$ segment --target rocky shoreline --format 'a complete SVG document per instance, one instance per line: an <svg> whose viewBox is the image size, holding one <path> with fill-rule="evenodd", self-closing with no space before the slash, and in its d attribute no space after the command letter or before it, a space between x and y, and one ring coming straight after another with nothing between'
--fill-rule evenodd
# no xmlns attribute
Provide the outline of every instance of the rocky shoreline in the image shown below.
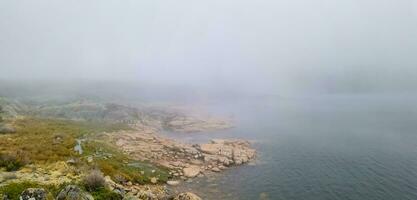
<svg viewBox="0 0 417 200"><path fill-rule="evenodd" d="M142 185L129 182L123 183L117 183L108 176L104 177L107 188L120 194L126 199L143 199L154 200L161 199L196 200L201 199L196 195L189 192L187 193L175 194L166 186L174 187L180 184L184 181L188 181L195 177L200 177L209 176L213 173L218 173L230 167L244 164L250 162L255 156L256 152L250 146L248 141L238 139L234 140L212 139L210 143L198 144L188 144L164 137L155 132L129 131L121 131L110 133L103 133L97 136L96 140L105 140L115 145L133 158L139 160L148 162L165 167L170 170L171 179L167 181L165 185L158 184L158 177L151 178L152 184L148 184ZM51 184L58 185L64 183L72 182L82 179L81 175L76 173L77 169L72 164L70 160L66 162L57 162L56 164L47 166L38 166L30 165L14 173L8 172L0 172L0 182L4 185L15 180L25 181L26 180L35 181L44 184ZM35 190L24 191L27 196L30 192ZM33 193L40 193L37 190Z"/></svg>
<svg viewBox="0 0 417 200"><path fill-rule="evenodd" d="M133 158L142 161L146 161L168 168L173 178L167 181L166 184L172 187L179 185L184 181L188 181L195 177L202 177L209 176L213 173L218 173L231 167L241 165L250 162L255 158L256 152L251 146L250 142L242 139L212 139L209 143L197 144L191 144L185 143L162 136L154 129L147 128L143 128L139 131L122 131L111 133L103 133L99 138L111 142ZM164 199L156 196L163 196L169 194L166 187L153 187L153 189L147 187L146 191L157 199ZM137 197L143 195L143 187L124 185L118 185L128 191L129 196ZM153 182L157 182L156 178Z"/></svg>
<svg viewBox="0 0 417 200"><path fill-rule="evenodd" d="M187 192L178 194L170 188L180 185L185 181L189 182L196 177L208 177L215 173L219 173L233 166L237 166L250 162L255 158L256 152L251 146L249 141L238 139L212 139L209 143L197 144L191 144L161 136L161 131L169 131L181 133L207 132L232 128L231 121L209 117L194 116L175 111L166 111L155 109L136 110L133 108L110 104L106 108L107 112L102 118L110 122L122 119L117 121L128 125L132 129L96 133L84 135L82 143L93 143L110 145L122 153L118 155L126 155L130 159L142 165L145 163L162 168L167 171L168 178L160 179L160 175L154 170L150 172L134 171L140 175L147 178L146 184L132 181L117 180L115 176L103 176L107 190L121 195L125 199L155 199L196 200L200 199L197 195ZM45 164L29 164L18 170L13 172L0 171L0 187L5 186L11 183L29 181L38 183L42 185L65 185L69 183L80 183L86 175L87 169L79 169L80 164L86 168L94 168L96 161L106 159L116 155L98 151L89 152L86 156L81 149L83 144L76 138L78 148L74 148L78 157ZM32 188L23 193L29 200L32 193L39 196L43 191ZM56 133L51 144L56 145L62 143L63 136ZM74 185L64 189L62 195L71 191L82 191ZM78 116L78 112L68 111L67 114L72 120L74 116ZM130 161L121 161L122 165L129 167ZM133 116L138 116L140 120L134 120ZM100 106L94 106L95 110L99 110ZM2 136L10 139L8 134ZM55 113L47 115L54 117ZM92 199L88 197L81 199Z"/></svg>
<svg viewBox="0 0 417 200"><path fill-rule="evenodd" d="M153 133L129 132L123 132L105 134L110 141L115 141L115 144L125 152L134 158L139 160L148 161L165 167L169 169L171 174L175 177L184 180L198 176L204 175L208 172L220 172L231 166L240 165L248 162L255 157L255 150L251 148L248 141L238 139L234 140L212 139L210 143L200 144L187 144L171 139L166 138Z"/></svg>

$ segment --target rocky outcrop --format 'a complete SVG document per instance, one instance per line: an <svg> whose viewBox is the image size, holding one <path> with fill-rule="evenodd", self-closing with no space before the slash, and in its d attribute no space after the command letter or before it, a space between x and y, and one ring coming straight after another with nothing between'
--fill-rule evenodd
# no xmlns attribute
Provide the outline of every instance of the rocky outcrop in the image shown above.
<svg viewBox="0 0 417 200"><path fill-rule="evenodd" d="M105 186L111 191L113 191L121 195L124 195L125 193L125 188L124 186L117 183L113 181L110 177L111 176L105 176L104 178Z"/></svg>
<svg viewBox="0 0 417 200"><path fill-rule="evenodd" d="M187 193L181 193L177 195L174 199L175 200L202 200L201 198L194 194L189 192L185 192Z"/></svg>
<svg viewBox="0 0 417 200"><path fill-rule="evenodd" d="M87 193L82 191L78 186L74 185L68 185L61 191L60 192L56 198L56 200L94 200L94 199L91 195Z"/></svg>
<svg viewBox="0 0 417 200"><path fill-rule="evenodd" d="M20 196L20 200L46 200L46 198L47 194L45 190L41 188L29 188L25 190L24 190Z"/></svg>
<svg viewBox="0 0 417 200"><path fill-rule="evenodd" d="M255 158L255 150L251 148L250 143L243 140L213 140L206 144L187 144L163 137L157 134L163 129L176 132L193 132L210 131L231 128L229 121L188 115L175 111L167 111L155 109L135 108L113 104L106 104L82 101L76 101L68 104L33 106L26 110L35 116L81 120L100 120L127 123L138 131L125 131L114 133L104 133L91 136L98 140L105 140L116 145L133 159L147 161L159 165L167 167L175 180L167 181L168 185L174 186L180 184L181 179L186 179L204 176L210 173L219 172L231 166L246 163ZM14 173L14 178L48 184L59 185L63 183L73 183L79 181L81 177L80 171L77 167L78 159L71 158L66 162L61 161L45 166L40 166L32 164ZM160 180L156 177L149 177L152 184L140 185L130 182L113 182L110 177L105 177L106 186L112 191L131 199L163 199L167 197L167 187L157 184ZM85 193L75 185L70 185L63 189L56 198L60 200L92 200L91 194ZM36 189L32 191L28 190L23 199L27 197L32 200L43 199L41 189ZM191 193L183 193L175 197L179 200L185 199L190 200L201 198ZM0 184L6 184L11 181L0 170ZM85 158L88 164L93 165L96 159L93 155ZM54 140L54 144L58 145L62 143L63 137L58 136ZM9 134L14 129L6 129ZM82 154L81 148L77 151ZM174 198L171 193L170 199ZM0 133L3 131L0 126ZM81 141L78 146L81 146Z"/></svg>
<svg viewBox="0 0 417 200"><path fill-rule="evenodd" d="M232 165L232 164L236 165L240 165L247 162L252 159L255 155L255 150L251 149L249 141L241 140L224 140L214 139L208 144L202 144L198 145L198 149L202 152L206 154L205 159L207 161L212 160L216 160L226 166Z"/></svg>
<svg viewBox="0 0 417 200"><path fill-rule="evenodd" d="M208 172L219 172L230 166L243 164L248 162L255 157L255 150L251 148L250 143L244 140L213 140L209 143L205 144L186 144L151 133L135 132L128 132L124 131L116 133L107 134L108 140L117 142L114 143L125 152L134 158L140 160L146 160L171 169L171 175L185 179L206 174Z"/></svg>
<svg viewBox="0 0 417 200"><path fill-rule="evenodd" d="M183 116L175 116L165 121L165 129L176 132L189 133L199 132L210 131L227 129L232 128L232 127L231 123L226 120L224 120L209 118L208 119L195 117Z"/></svg>

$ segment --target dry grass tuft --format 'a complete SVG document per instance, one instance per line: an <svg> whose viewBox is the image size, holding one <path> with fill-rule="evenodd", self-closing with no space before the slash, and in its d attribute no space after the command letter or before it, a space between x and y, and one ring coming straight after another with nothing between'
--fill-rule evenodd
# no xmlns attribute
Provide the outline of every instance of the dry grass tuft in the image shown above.
<svg viewBox="0 0 417 200"><path fill-rule="evenodd" d="M86 176L84 178L83 182L86 189L90 191L94 191L99 190L99 189L104 187L105 185L105 181L102 172L96 169L94 170L93 170Z"/></svg>

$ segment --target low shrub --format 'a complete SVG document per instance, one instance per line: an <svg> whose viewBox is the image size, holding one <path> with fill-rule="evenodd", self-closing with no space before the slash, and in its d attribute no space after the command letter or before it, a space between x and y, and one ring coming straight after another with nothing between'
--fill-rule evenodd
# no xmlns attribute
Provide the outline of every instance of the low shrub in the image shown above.
<svg viewBox="0 0 417 200"><path fill-rule="evenodd" d="M85 176L83 181L85 188L89 191L94 191L104 188L105 182L102 172L98 170L93 170L86 176Z"/></svg>
<svg viewBox="0 0 417 200"><path fill-rule="evenodd" d="M0 168L5 168L7 172L8 171L14 171L18 170L29 162L27 158L21 151L17 151L16 153L2 154L0 154Z"/></svg>

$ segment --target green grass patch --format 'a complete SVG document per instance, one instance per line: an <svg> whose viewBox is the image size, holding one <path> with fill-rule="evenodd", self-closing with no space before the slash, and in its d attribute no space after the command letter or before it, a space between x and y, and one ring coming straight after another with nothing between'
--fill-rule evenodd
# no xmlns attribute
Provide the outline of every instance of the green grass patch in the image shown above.
<svg viewBox="0 0 417 200"><path fill-rule="evenodd" d="M98 141L89 141L84 144L85 154L94 156L96 166L105 174L103 175L108 175L112 177L112 179L119 182L128 181L141 184L150 183L151 177L156 177L161 182L166 182L169 177L168 169L161 167L156 166L146 162L138 161L131 159L125 154L115 147L110 144Z"/></svg>
<svg viewBox="0 0 417 200"><path fill-rule="evenodd" d="M26 163L44 164L53 163L59 161L65 161L71 158L82 161L79 164L79 169L84 169L99 168L104 175L109 175L114 180L120 183L129 181L141 184L149 183L152 177L157 178L159 182L166 182L169 177L168 169L153 165L147 162L133 160L129 156L125 154L117 147L107 141L99 139L101 137L94 137L96 133L117 131L130 129L127 125L121 124L110 124L102 122L60 120L56 119L25 118L16 120L13 124L16 129L16 134L0 135L0 159L3 154L7 159L0 160L0 166L9 170L17 170ZM74 147L78 138L86 138L86 141L82 142L83 155L79 155L74 151ZM93 157L93 163L87 163L87 157Z"/></svg>
<svg viewBox="0 0 417 200"><path fill-rule="evenodd" d="M65 185L58 186L50 185L42 185L38 183L34 182L26 181L22 181L24 182L13 182L1 187L0 188L0 197L2 197L1 195L6 196L11 200L19 200L19 197L23 191L29 188L42 188L46 190L47 194L47 199L49 200L53 200L55 196L59 193L61 189L65 187Z"/></svg>
<svg viewBox="0 0 417 200"><path fill-rule="evenodd" d="M96 200L121 200L123 199L120 195L115 192L109 190L105 188L100 188L90 193L94 198Z"/></svg>
<svg viewBox="0 0 417 200"><path fill-rule="evenodd" d="M50 185L43 185L35 182L25 181L23 182L12 182L7 185L0 187L0 198L2 199L6 196L11 200L18 200L23 191L29 188L44 188L47 193L47 200L54 200L61 190L71 183L69 183L62 185L58 186ZM102 187L90 192L89 193L93 196L95 200L121 200L122 198L120 195L103 187ZM82 186L78 186L85 191L88 191Z"/></svg>
<svg viewBox="0 0 417 200"><path fill-rule="evenodd" d="M54 162L69 159L67 158L77 156L73 149L77 138L85 137L89 135L106 131L109 132L129 129L128 125L120 124L110 124L102 122L91 122L50 119L28 118L16 120L13 124L16 129L16 133L1 136L0 141L0 152L4 154L8 154L19 151L30 161L36 163Z"/></svg>
<svg viewBox="0 0 417 200"><path fill-rule="evenodd" d="M35 182L26 181L22 182L12 182L7 185L0 187L0 200L6 196L11 200L19 200L19 197L23 191L29 188L42 188L46 190L47 194L47 200L54 200L63 189L68 185L77 185L73 183L68 183L57 186L53 185L43 185ZM121 200L122 198L120 195L103 187L97 189L93 191L88 192L84 186L78 185L84 192L86 191L93 196L95 200Z"/></svg>

